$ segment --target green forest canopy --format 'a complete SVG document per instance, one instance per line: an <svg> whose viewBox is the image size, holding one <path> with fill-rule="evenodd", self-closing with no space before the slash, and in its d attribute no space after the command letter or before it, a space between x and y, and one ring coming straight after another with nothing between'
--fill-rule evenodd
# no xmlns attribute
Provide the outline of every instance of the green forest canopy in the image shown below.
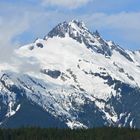
<svg viewBox="0 0 140 140"><path fill-rule="evenodd" d="M0 140L140 140L140 130L136 129L122 128L102 128L84 129L73 130L67 129L48 128L41 128L29 127L31 128L27 128L9 129L0 129Z"/></svg>

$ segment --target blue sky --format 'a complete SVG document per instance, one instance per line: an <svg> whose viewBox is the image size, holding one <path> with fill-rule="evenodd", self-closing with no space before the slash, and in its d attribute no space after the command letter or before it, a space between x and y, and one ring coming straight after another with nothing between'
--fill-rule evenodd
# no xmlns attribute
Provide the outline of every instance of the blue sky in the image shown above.
<svg viewBox="0 0 140 140"><path fill-rule="evenodd" d="M16 47L32 42L37 38L42 38L56 25L61 22L65 21L69 21L73 19L78 19L84 21L88 28L92 31L98 30L103 38L108 40L112 40L117 43L121 45L122 47L127 49L136 50L140 49L140 38L139 40L140 34L140 0L0 0L0 26L1 30L0 37L0 46L9 48Z"/></svg>

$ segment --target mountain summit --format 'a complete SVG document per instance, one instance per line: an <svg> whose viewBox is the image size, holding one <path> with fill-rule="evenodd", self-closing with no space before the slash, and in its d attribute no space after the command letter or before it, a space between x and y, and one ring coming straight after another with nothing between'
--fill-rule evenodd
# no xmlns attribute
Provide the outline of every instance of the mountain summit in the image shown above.
<svg viewBox="0 0 140 140"><path fill-rule="evenodd" d="M15 50L13 60L12 58L12 63L0 64L0 127L8 127L32 126L70 128L87 128L105 126L140 128L140 122L139 118L140 112L139 108L140 104L139 100L140 96L140 51L129 51L122 48L112 41L105 41L98 32L98 31L91 33L82 21L72 20L74 21L60 23L50 31L44 39L38 39L34 42L21 47Z"/></svg>
<svg viewBox="0 0 140 140"><path fill-rule="evenodd" d="M66 21L62 23L59 24L49 32L47 37L45 38L49 37L52 38L57 36L63 38L67 36L68 36L77 41L80 43L84 43L87 48L89 48L98 53L100 53L108 57L110 57L112 54L112 50L114 50L114 49L125 56L125 57L131 61L133 61L129 55L129 54L126 53L124 49L120 48L119 46L112 42L108 42L101 38L101 37L98 31L91 33L82 21L74 20L73 20L68 23Z"/></svg>
<svg viewBox="0 0 140 140"><path fill-rule="evenodd" d="M90 48L95 51L99 53L100 53L110 56L111 54L111 49L106 42L102 39L97 31L95 33L91 33L85 25L84 23L77 20L72 20L72 21L68 23L66 22L61 23L56 26L53 30L48 33L48 37L49 37L53 38L52 37L56 36L64 38L64 37L68 36L77 41L80 43L84 43L88 49L89 48Z"/></svg>
<svg viewBox="0 0 140 140"><path fill-rule="evenodd" d="M74 36L82 35L86 32L89 32L87 28L83 22L82 21L74 20L73 20L69 22L69 23L65 21L65 22L59 24L48 33L48 36L51 37L57 36L61 37L65 37L67 35L75 37Z"/></svg>

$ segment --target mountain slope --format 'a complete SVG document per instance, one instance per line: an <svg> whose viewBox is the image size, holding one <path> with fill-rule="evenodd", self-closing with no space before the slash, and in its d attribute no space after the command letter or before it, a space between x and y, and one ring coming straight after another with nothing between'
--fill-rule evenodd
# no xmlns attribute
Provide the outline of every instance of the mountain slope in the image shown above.
<svg viewBox="0 0 140 140"><path fill-rule="evenodd" d="M1 126L9 126L6 122L12 118L14 118L16 124L25 124L17 121L18 111L21 111L24 106L31 106L32 102L35 105L34 110L35 108L37 113L39 107L46 115L51 116L51 123L47 119L46 122L45 127L49 126L56 127L56 122L60 124L58 127L64 127L77 128L82 127L86 128L91 127L107 126L132 127L140 127L139 118L140 113L139 109L140 87L140 52L136 51L134 52L122 49L120 46L111 41L107 41L102 38L97 31L95 33L91 33L83 23L75 20L68 23L66 22L61 23L51 30L44 39L37 39L35 42L22 47L16 50L12 60L14 64L1 64L0 67L1 70L0 75L0 99L1 113L0 118ZM34 116L31 112L30 117L34 119ZM37 117L41 119L41 113ZM30 125L34 125L33 121ZM41 125L39 123L35 125ZM22 101L26 100L26 102Z"/></svg>

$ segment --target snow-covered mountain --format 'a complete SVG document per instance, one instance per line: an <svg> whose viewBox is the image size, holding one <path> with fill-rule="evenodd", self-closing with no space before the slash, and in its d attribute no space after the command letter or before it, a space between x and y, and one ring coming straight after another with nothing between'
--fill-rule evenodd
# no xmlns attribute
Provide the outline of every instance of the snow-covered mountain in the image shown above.
<svg viewBox="0 0 140 140"><path fill-rule="evenodd" d="M140 51L131 51L125 50L113 42L104 40L97 31L92 33L88 29L83 22L73 20L68 23L64 22L59 24L47 34L44 39L38 39L33 43L21 47L15 50L10 62L0 64L0 123L1 127L16 127L29 125L45 127L59 127L80 128L85 128L105 126L130 127L135 127L140 128Z"/></svg>

